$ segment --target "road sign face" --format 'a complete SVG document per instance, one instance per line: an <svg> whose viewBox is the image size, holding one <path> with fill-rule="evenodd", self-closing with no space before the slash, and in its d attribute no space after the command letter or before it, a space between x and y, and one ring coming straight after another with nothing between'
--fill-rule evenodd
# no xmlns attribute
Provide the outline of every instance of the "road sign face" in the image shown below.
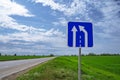
<svg viewBox="0 0 120 80"><path fill-rule="evenodd" d="M68 46L71 47L92 47L93 45L93 32L92 23L86 22L69 22L68 25Z"/></svg>

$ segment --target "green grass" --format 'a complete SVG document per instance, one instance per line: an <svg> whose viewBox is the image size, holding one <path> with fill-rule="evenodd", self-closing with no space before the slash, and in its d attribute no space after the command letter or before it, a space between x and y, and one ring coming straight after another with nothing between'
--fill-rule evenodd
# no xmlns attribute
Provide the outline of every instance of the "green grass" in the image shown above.
<svg viewBox="0 0 120 80"><path fill-rule="evenodd" d="M82 76L83 80L120 80L120 56L85 56L87 57L82 57L82 71L84 74Z"/></svg>
<svg viewBox="0 0 120 80"><path fill-rule="evenodd" d="M47 63L40 65L35 68L31 70L27 73L18 78L18 80L77 80L77 63L76 65L77 61L77 57L60 57L56 58L53 60L47 62Z"/></svg>
<svg viewBox="0 0 120 80"><path fill-rule="evenodd" d="M26 73L19 77L18 78L17 80L78 80L78 70L77 72L78 60L77 62L78 58L76 57L58 57L53 60L49 61L46 63L42 64L38 66ZM120 80L120 56L84 56L86 57L82 57L82 80Z"/></svg>
<svg viewBox="0 0 120 80"><path fill-rule="evenodd" d="M48 56L0 56L0 61L4 61L15 60L28 59L41 58L46 57Z"/></svg>

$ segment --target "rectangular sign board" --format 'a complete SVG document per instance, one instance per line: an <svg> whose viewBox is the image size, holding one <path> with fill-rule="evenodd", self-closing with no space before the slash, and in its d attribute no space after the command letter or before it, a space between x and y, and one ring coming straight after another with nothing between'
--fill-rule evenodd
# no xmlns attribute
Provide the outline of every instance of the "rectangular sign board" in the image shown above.
<svg viewBox="0 0 120 80"><path fill-rule="evenodd" d="M93 30L92 23L88 22L69 22L68 25L68 46L71 47L92 47L93 45Z"/></svg>

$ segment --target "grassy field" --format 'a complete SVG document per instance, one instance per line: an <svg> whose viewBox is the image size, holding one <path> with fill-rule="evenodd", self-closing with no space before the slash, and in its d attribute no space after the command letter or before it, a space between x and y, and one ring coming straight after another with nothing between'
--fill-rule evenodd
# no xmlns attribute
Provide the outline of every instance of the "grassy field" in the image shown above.
<svg viewBox="0 0 120 80"><path fill-rule="evenodd" d="M85 57L82 57L82 70L83 74L82 76L83 80L120 80L120 56L89 56Z"/></svg>
<svg viewBox="0 0 120 80"><path fill-rule="evenodd" d="M0 56L0 61L6 61L11 60L15 60L28 59L39 58L48 57L46 56Z"/></svg>
<svg viewBox="0 0 120 80"><path fill-rule="evenodd" d="M28 72L24 74L17 78L19 79L16 80L78 80L77 71L78 73L77 68L78 63L77 60L79 58L75 57L58 57L53 60L49 61L48 62L38 66ZM83 57L82 58L82 80L120 80L120 56L85 56Z"/></svg>

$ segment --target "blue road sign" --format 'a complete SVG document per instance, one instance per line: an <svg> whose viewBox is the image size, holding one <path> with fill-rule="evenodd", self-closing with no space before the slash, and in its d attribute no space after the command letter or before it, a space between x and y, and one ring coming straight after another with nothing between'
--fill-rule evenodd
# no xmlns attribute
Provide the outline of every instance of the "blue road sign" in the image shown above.
<svg viewBox="0 0 120 80"><path fill-rule="evenodd" d="M92 47L93 45L93 32L92 23L86 22L69 22L68 25L68 46L71 47Z"/></svg>

